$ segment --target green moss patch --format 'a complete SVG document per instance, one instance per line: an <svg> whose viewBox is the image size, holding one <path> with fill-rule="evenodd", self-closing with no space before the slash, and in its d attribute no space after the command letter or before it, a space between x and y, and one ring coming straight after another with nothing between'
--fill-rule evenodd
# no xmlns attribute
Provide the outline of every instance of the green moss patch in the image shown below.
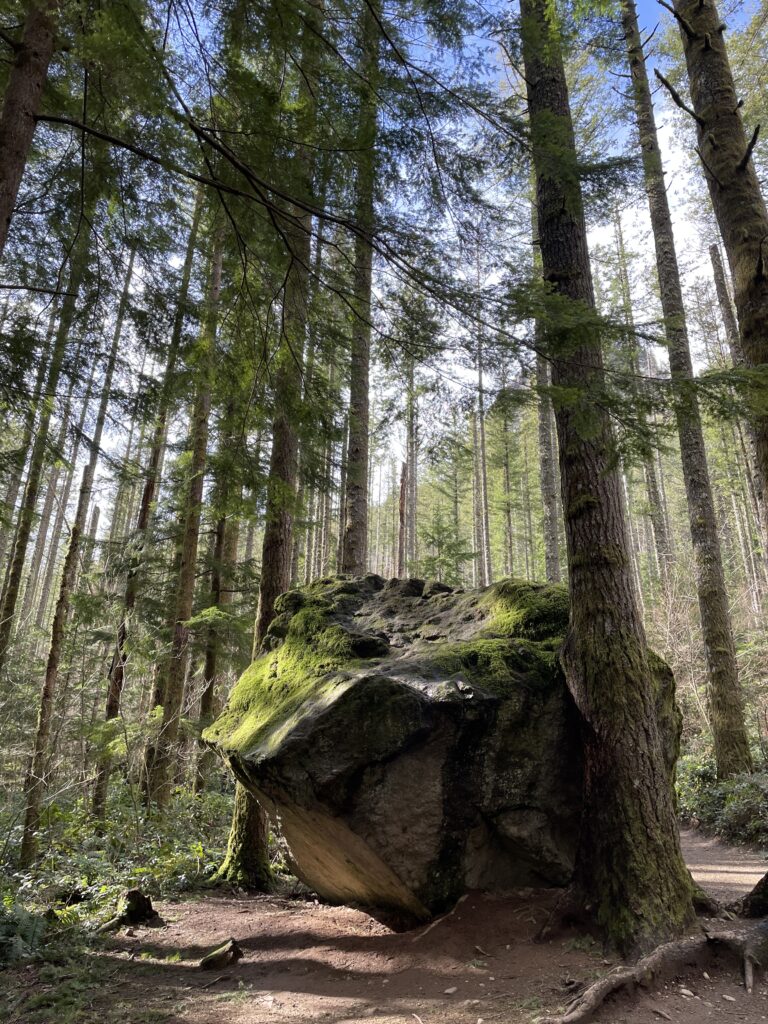
<svg viewBox="0 0 768 1024"><path fill-rule="evenodd" d="M508 696L519 688L522 680L529 686L551 687L557 675L559 641L552 643L537 643L503 638L478 638L473 640L442 644L433 661L440 671L449 675L460 675L476 686L501 697Z"/></svg>
<svg viewBox="0 0 768 1024"><path fill-rule="evenodd" d="M329 604L325 600L306 601L287 623L280 622L280 632L285 638L276 648L260 655L239 679L222 714L203 734L204 741L218 745L224 752L245 755L269 737L276 744L295 724L303 705L308 701L314 707L333 698L347 681L339 674L340 668L354 662L351 636L340 625L329 620Z"/></svg>
<svg viewBox="0 0 768 1024"><path fill-rule="evenodd" d="M557 584L538 584L509 578L502 580L488 588L482 600L489 604L490 617L487 625L483 630L484 635L524 638L531 640L563 641L567 629L569 616L569 601L567 587Z"/></svg>

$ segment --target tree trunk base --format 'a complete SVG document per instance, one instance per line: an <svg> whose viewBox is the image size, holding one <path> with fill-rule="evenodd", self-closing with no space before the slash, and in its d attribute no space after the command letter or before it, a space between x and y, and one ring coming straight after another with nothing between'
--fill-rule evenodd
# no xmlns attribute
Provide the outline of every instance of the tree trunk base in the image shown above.
<svg viewBox="0 0 768 1024"><path fill-rule="evenodd" d="M233 817L225 859L212 880L217 883L226 883L254 891L270 892L274 885L268 850L269 822L265 813L256 799L238 782L236 786Z"/></svg>
<svg viewBox="0 0 768 1024"><path fill-rule="evenodd" d="M755 971L768 961L768 923L762 922L757 925L716 929L712 923L702 924L702 933L663 944L633 965L617 969L607 976L597 981L574 999L561 1016L540 1018L537 1024L581 1024L591 1018L611 996L621 993L634 994L638 989L649 990L668 977L706 961L710 954L724 952L742 966L745 988L751 993L753 987Z"/></svg>

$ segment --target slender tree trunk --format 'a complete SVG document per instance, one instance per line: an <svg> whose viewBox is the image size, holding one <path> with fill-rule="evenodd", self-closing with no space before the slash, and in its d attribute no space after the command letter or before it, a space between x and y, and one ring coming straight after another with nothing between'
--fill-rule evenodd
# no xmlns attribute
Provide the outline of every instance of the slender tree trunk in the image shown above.
<svg viewBox="0 0 768 1024"><path fill-rule="evenodd" d="M30 456L25 491L18 517L16 535L7 583L0 612L0 677L5 667L21 585L28 544L35 517L37 501L48 442L49 429L66 349L76 312L77 297L87 265L93 207L91 203L81 222L73 251L69 277L45 382L43 404Z"/></svg>
<svg viewBox="0 0 768 1024"><path fill-rule="evenodd" d="M5 564L6 555L13 533L10 523L13 519L23 478L26 457L32 443L36 414L40 406L40 400L48 366L51 345L56 325L56 304L52 308L44 345L41 352L31 402L24 418L24 423L19 446L19 455L11 471L10 478L3 503L7 511L9 523L0 533L0 565Z"/></svg>
<svg viewBox="0 0 768 1024"><path fill-rule="evenodd" d="M538 221L544 278L554 291L577 306L576 323L547 322L545 335L546 353L552 362L552 387L568 389L574 398L556 410L562 491L568 553L571 618L562 657L567 683L583 722L584 805L573 887L612 945L626 953L677 933L692 921L691 883L680 853L671 776L657 722L655 685L632 579L623 499L610 421L601 403L595 400L605 387L598 322L577 324L594 299L580 189L573 176L576 154L564 68L556 27L549 15L548 0L521 0L523 52L537 190Z"/></svg>
<svg viewBox="0 0 768 1024"><path fill-rule="evenodd" d="M207 457L213 362L216 345L218 310L221 286L223 251L223 231L220 225L213 228L213 249L206 309L196 356L197 383L190 427L189 447L191 455L185 503L181 548L181 561L174 601L173 627L170 653L164 667L161 686L163 711L162 721L154 758L147 776L147 793L149 801L163 807L169 800L173 786L178 743L189 657L189 629L186 624L193 612L199 538Z"/></svg>
<svg viewBox="0 0 768 1024"><path fill-rule="evenodd" d="M552 404L547 389L549 385L549 366L542 350L543 334L541 322L537 320L535 327L536 353L537 414L540 488L543 517L542 528L544 543L546 580L560 583L561 577L557 492L557 465L552 416ZM541 266L540 241L538 235L537 212L535 202L531 207L534 267L540 274Z"/></svg>
<svg viewBox="0 0 768 1024"><path fill-rule="evenodd" d="M715 512L698 401L692 383L693 373L671 220L649 86L634 0L622 0L622 17L632 81L633 97L642 153L645 183L656 249L656 261L672 379L675 384L675 408L696 570L697 591L708 669L708 693L718 775L721 779L753 767L747 735Z"/></svg>
<svg viewBox="0 0 768 1024"><path fill-rule="evenodd" d="M354 242L353 295L354 306L350 358L350 393L347 468L346 517L342 546L341 572L363 575L367 569L369 463L369 376L372 308L371 304L372 258L371 238L374 228L374 193L376 173L377 89L379 54L378 0L363 5L360 31L361 57L357 143L355 216L357 229Z"/></svg>
<svg viewBox="0 0 768 1024"><path fill-rule="evenodd" d="M483 351L482 337L478 335L476 356L478 379L477 401L479 489L480 507L480 515L483 573L486 584L490 584L493 579L490 538L486 438L485 417L484 356Z"/></svg>
<svg viewBox="0 0 768 1024"><path fill-rule="evenodd" d="M59 4L58 0L31 0L26 6L27 10L21 41L16 49L0 112L0 258L3 253L18 192L27 161L36 125L36 116L40 108L40 102L55 44L55 17Z"/></svg>
<svg viewBox="0 0 768 1024"><path fill-rule="evenodd" d="M302 401L300 356L305 346L309 300L309 271L311 255L311 216L295 205L288 212L284 233L288 246L289 265L283 292L283 337L275 362L272 443L266 501L259 599L254 635L254 654L258 651L273 617L275 599L290 586L294 510L298 463L297 421L300 417ZM246 870L248 859L257 861L250 880L252 885L264 889L269 873L266 839L268 827L264 812L256 800L238 783L236 789L236 803L227 856L219 872L221 878ZM297 126L298 147L294 158L295 186L300 197L311 198L314 173L314 151L310 145L314 136L316 115L315 103L317 28L308 24L303 34L300 63L302 74L299 87L300 115ZM243 829L249 836L262 837L261 847L246 850L243 844ZM319 6L312 2L308 17L319 23L321 15Z"/></svg>
<svg viewBox="0 0 768 1024"><path fill-rule="evenodd" d="M26 804L20 856L21 866L28 866L35 857L42 804L46 781L46 767L59 671L69 614L71 598L75 583L95 474L100 452L101 440L112 388L112 382L119 346L128 294L128 283L126 283L118 311L112 343L105 370L101 397L90 445L89 460L83 471L77 506L70 534L55 611L39 709L33 754L25 785ZM133 255L132 251L127 273L129 282L133 269Z"/></svg>
<svg viewBox="0 0 768 1024"><path fill-rule="evenodd" d="M768 496L768 414L765 408L765 370L768 359L768 211L751 156L757 140L757 129L750 140L746 137L740 110L741 104L735 86L724 39L726 27L713 0L674 0L673 7L678 20L688 72L693 112L697 121L698 149L730 267L745 366L756 371L753 384L754 410L752 416L761 493Z"/></svg>
<svg viewBox="0 0 768 1024"><path fill-rule="evenodd" d="M731 302L719 248L717 244L711 244L710 253L717 296L732 362L734 367L743 367L744 359L737 321ZM763 481L757 465L757 441L752 424L748 423L747 428L750 444L750 449L746 464L750 479L750 489L755 502L764 557L768 557L768 507L762 485Z"/></svg>
<svg viewBox="0 0 768 1024"><path fill-rule="evenodd" d="M105 714L106 723L115 720L119 715L125 676L131 620L139 593L139 573L148 538L155 496L160 479L160 469L173 393L173 386L185 319L188 311L188 295L202 211L202 199L199 193L196 199L183 267L161 391L155 415L155 422L135 530L135 556L128 570L123 600L122 615L118 626L116 642L108 674ZM106 756L99 759L93 795L92 811L96 818L103 819L109 783L110 761Z"/></svg>
<svg viewBox="0 0 768 1024"><path fill-rule="evenodd" d="M71 448L69 454L69 467L64 471L63 483L59 484L55 497L57 504L56 512L47 547L47 554L36 614L36 626L41 629L45 626L48 618L50 597L54 589L62 538L64 532L72 488L75 481L75 473L94 384L96 367L94 363L91 370L82 402L80 416L76 425ZM78 359L74 361L77 366Z"/></svg>
<svg viewBox="0 0 768 1024"><path fill-rule="evenodd" d="M406 575L406 519L408 462L402 462L401 469L398 510L398 520L399 526L397 540L397 577L403 579Z"/></svg>

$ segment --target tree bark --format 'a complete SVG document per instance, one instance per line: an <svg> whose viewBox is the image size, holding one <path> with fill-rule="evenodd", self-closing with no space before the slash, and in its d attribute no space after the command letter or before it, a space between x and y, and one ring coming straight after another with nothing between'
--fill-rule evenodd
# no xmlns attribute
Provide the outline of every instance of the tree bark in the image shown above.
<svg viewBox="0 0 768 1024"><path fill-rule="evenodd" d="M103 381L100 401L90 445L89 460L83 471L77 506L69 538L56 605L39 709L33 753L25 784L26 806L20 856L21 867L27 867L35 857L43 796L46 782L45 775L60 663L69 616L70 602L76 579L96 469L100 453L101 440L112 388L112 382L119 346L128 294L128 283L132 275L134 255L132 250L127 273L127 281L121 299Z"/></svg>
<svg viewBox="0 0 768 1024"><path fill-rule="evenodd" d="M715 512L698 401L692 381L694 377L671 220L649 86L634 0L622 0L622 15L643 164L644 176L656 251L656 262L672 380L675 385L675 410L688 507L690 531L695 561L697 592L708 670L708 694L718 775L722 779L743 771L751 771L752 762L746 728Z"/></svg>
<svg viewBox="0 0 768 1024"><path fill-rule="evenodd" d="M710 252L717 297L733 366L741 368L744 364L744 359L738 325L731 302L718 244L711 244ZM758 470L756 452L757 444L753 425L748 423L746 431L749 437L750 449L746 462L746 468L749 475L750 491L753 497L760 532L761 544L764 558L768 557L768 509L762 487L762 477Z"/></svg>
<svg viewBox="0 0 768 1024"><path fill-rule="evenodd" d="M546 323L545 344L552 371L552 386L568 389L574 398L556 410L560 457L560 472L569 564L570 622L562 657L567 683L582 721L585 765L584 811L576 860L574 889L610 943L625 954L683 930L692 920L691 883L680 853L670 767L666 761L656 715L654 682L631 574L623 500L610 421L599 398L605 384L598 324L582 318L595 307L580 186L575 175L576 151L560 42L545 0L521 0L523 51L537 191L537 208L544 280L561 298L574 304L574 318L567 325L553 318Z"/></svg>
<svg viewBox="0 0 768 1024"><path fill-rule="evenodd" d="M687 67L693 111L697 122L698 149L714 210L730 266L745 366L756 372L753 384L754 407L751 417L755 435L757 463L762 493L768 496L768 418L764 400L768 362L768 211L751 155L757 140L757 129L750 140L746 137L737 94L724 40L725 27L713 0L674 0L673 5L678 21Z"/></svg>
<svg viewBox="0 0 768 1024"><path fill-rule="evenodd" d="M16 49L0 113L0 259L3 253L20 185L26 165L36 125L40 102L55 44L55 18L60 0L29 0L22 37Z"/></svg>
<svg viewBox="0 0 768 1024"><path fill-rule="evenodd" d="M353 315L350 357L350 392L347 467L346 512L341 564L342 572L363 575L367 569L369 464L369 381L371 334L372 238L374 227L374 195L376 175L376 150L378 99L379 30L377 16L379 0L362 7L360 34L362 54L359 70L360 80L357 141L356 194L353 284Z"/></svg>

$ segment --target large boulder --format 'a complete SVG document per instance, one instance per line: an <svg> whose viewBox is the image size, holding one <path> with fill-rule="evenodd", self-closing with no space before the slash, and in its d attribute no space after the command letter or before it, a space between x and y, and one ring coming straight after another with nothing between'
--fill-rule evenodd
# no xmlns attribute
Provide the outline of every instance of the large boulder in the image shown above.
<svg viewBox="0 0 768 1024"><path fill-rule="evenodd" d="M326 899L397 911L408 920L422 920L449 907L465 889L507 890L520 885L565 885L572 873L581 808L582 768L579 723L557 659L569 617L566 588L505 580L483 590L463 591L417 579L388 581L372 574L363 578L332 577L283 595L260 655L236 684L225 710L204 736L228 761L236 777L267 807L288 843L297 875ZM671 672L654 658L660 711L671 764L676 756L679 728Z"/></svg>

